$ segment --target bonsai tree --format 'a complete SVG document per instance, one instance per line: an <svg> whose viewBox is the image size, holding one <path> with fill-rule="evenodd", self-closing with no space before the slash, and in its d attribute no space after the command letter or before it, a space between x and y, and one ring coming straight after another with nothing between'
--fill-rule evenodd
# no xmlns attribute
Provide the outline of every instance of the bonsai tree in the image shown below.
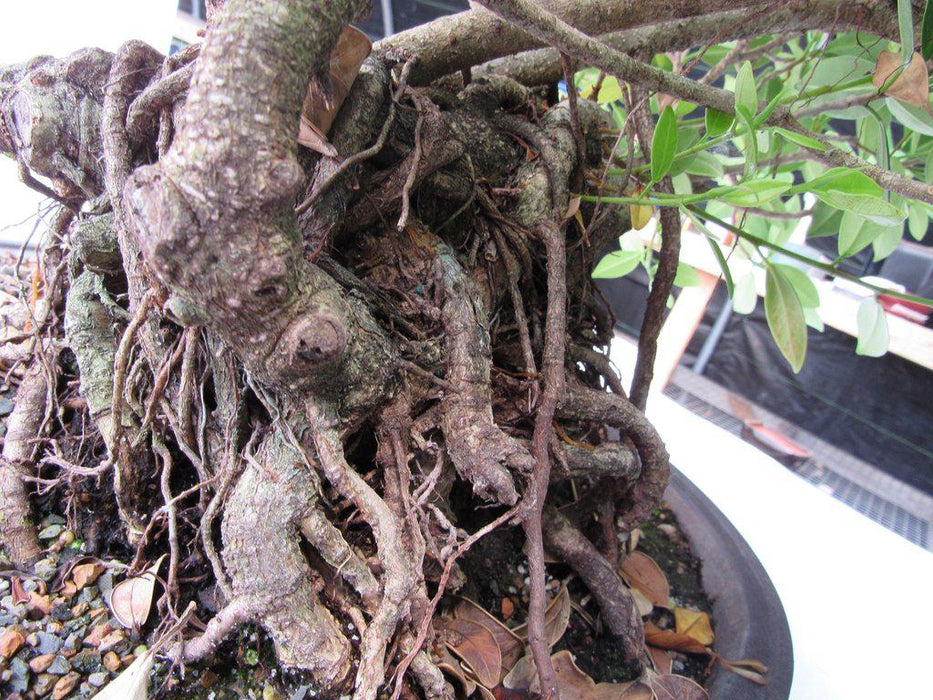
<svg viewBox="0 0 933 700"><path fill-rule="evenodd" d="M494 528L522 528L529 567L528 639L545 698L558 694L546 633L545 552L571 566L598 602L603 622L635 668L645 663L642 621L632 594L615 573L627 537L661 501L670 471L664 445L644 414L659 331L676 276L683 224L709 237L738 308L756 297L748 279L732 279L727 255L766 269L765 308L776 342L795 369L801 366L819 295L788 259L844 274L786 245L799 218L812 215L811 234L838 232L840 260L871 245L877 259L891 252L904 232L923 237L933 205L933 131L926 64L933 47L921 2L850 0L628 2L495 0L378 42L358 70L340 36L370 5L363 0L218 0L211 4L205 42L167 57L135 41L113 55L93 48L62 58L41 57L0 71L0 150L19 161L25 181L59 202L28 303L29 321L3 352L20 383L3 448L0 534L11 562L26 571L42 556L29 500L36 483L69 501L90 546L132 558L136 572L167 553L161 604L170 657L183 664L203 659L240 623L255 621L271 634L281 665L310 671L319 689L373 699L381 687L444 699L453 693L429 652L437 603L459 581L458 557ZM606 357L614 323L591 278L623 275L642 263L653 278L631 388L625 389ZM883 352L884 316L872 298L859 313L863 352ZM222 604L214 616L193 607L196 578L215 581ZM655 246L627 232L656 218Z"/></svg>

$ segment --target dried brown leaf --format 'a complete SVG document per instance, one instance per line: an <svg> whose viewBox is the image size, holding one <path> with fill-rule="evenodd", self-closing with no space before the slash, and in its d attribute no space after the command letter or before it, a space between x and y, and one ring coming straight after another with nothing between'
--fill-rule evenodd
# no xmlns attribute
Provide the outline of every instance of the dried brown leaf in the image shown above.
<svg viewBox="0 0 933 700"><path fill-rule="evenodd" d="M672 670L673 656L673 652L648 645L645 646L653 662L656 671L661 674L670 674Z"/></svg>
<svg viewBox="0 0 933 700"><path fill-rule="evenodd" d="M717 655L716 659L723 667L732 672L760 685L768 685L768 680L763 676L770 670L762 663L754 659L740 659L732 661Z"/></svg>
<svg viewBox="0 0 933 700"><path fill-rule="evenodd" d="M884 94L901 100L929 111L929 82L927 66L920 54L915 52L912 57L910 62L888 87ZM877 87L882 87L899 68L901 64L901 58L899 53L883 50L879 54L872 82Z"/></svg>
<svg viewBox="0 0 933 700"><path fill-rule="evenodd" d="M338 113L358 74L363 62L370 53L372 44L366 34L352 26L348 26L344 30L331 54L329 66L329 74L326 81L311 81L302 109L298 140L300 144L328 156L334 157L338 154L327 139L327 135Z"/></svg>
<svg viewBox="0 0 933 700"><path fill-rule="evenodd" d="M576 665L569 651L564 650L555 654L551 657L560 696L563 700L651 700L652 696L650 688L639 682L617 683L596 683ZM533 659L530 654L521 659L514 669L508 674L503 682L503 687L516 691L536 693L539 689L539 681Z"/></svg>
<svg viewBox="0 0 933 700"><path fill-rule="evenodd" d="M502 664L501 651L494 635L485 625L463 618L447 619L443 627L448 632L445 642L452 653L464 662L480 684L489 687L497 686L502 675Z"/></svg>
<svg viewBox="0 0 933 700"><path fill-rule="evenodd" d="M662 630L652 623L648 622L645 626L645 642L649 645L668 650L689 653L708 655L712 653L710 649L689 636L680 634L673 630Z"/></svg>
<svg viewBox="0 0 933 700"><path fill-rule="evenodd" d="M130 577L114 585L110 595L109 606L115 618L126 628L138 629L144 624L149 615L154 595L158 569L166 555L162 555L156 563L140 576Z"/></svg>
<svg viewBox="0 0 933 700"><path fill-rule="evenodd" d="M30 597L29 593L24 588L21 580L17 577L13 577L11 580L12 595L14 604L22 604L28 602Z"/></svg>
<svg viewBox="0 0 933 700"><path fill-rule="evenodd" d="M566 586L562 586L559 592L549 604L545 612L545 632L548 639L548 645L552 646L561 639L569 624L569 620L572 607L570 597ZM527 640L527 622L513 629L514 634L523 640Z"/></svg>
<svg viewBox="0 0 933 700"><path fill-rule="evenodd" d="M712 644L714 640L714 636L709 617L706 613L685 608L679 607L675 607L673 610L675 621L675 628L677 633L686 635L707 646Z"/></svg>
<svg viewBox="0 0 933 700"><path fill-rule="evenodd" d="M446 646L441 645L440 647L434 649L435 662L439 669L446 674L453 677L461 686L463 689L465 697L469 697L476 689L476 683L471 679L467 677L460 663L450 652Z"/></svg>
<svg viewBox="0 0 933 700"><path fill-rule="evenodd" d="M693 681L683 676L668 674L661 675L648 673L648 682L657 700L710 700L707 692L700 686Z"/></svg>
<svg viewBox="0 0 933 700"><path fill-rule="evenodd" d="M669 608L670 589L666 576L655 561L650 556L638 551L632 551L624 560L620 568L620 574L630 585L640 590L654 606Z"/></svg>
<svg viewBox="0 0 933 700"><path fill-rule="evenodd" d="M522 656L524 649L524 641L506 626L478 604L467 598L461 598L461 602L454 611L454 618L471 620L485 626L494 636L499 646L501 655L502 673L506 673L518 660Z"/></svg>

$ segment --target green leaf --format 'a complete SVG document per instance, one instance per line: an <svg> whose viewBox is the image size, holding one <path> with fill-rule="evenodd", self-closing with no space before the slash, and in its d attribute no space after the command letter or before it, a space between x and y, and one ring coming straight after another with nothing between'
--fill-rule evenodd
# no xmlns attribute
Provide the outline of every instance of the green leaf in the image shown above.
<svg viewBox="0 0 933 700"><path fill-rule="evenodd" d="M792 285L779 268L769 265L766 280L765 309L767 321L773 337L778 347L791 366L794 372L798 373L803 366L807 345L807 328L802 305Z"/></svg>
<svg viewBox="0 0 933 700"><path fill-rule="evenodd" d="M862 301L857 312L858 336L856 354L865 356L878 357L886 353L889 341L888 329L885 311L876 298L867 298Z"/></svg>
<svg viewBox="0 0 933 700"><path fill-rule="evenodd" d="M928 211L923 207L913 202L909 204L908 215L908 229L912 237L918 241L922 240L926 234L929 226L929 216Z"/></svg>
<svg viewBox="0 0 933 700"><path fill-rule="evenodd" d="M758 298L753 274L749 272L735 283L734 290L732 297L733 309L736 313L745 314L749 314L753 312L757 304Z"/></svg>
<svg viewBox="0 0 933 700"><path fill-rule="evenodd" d="M823 333L825 326L816 308L812 308L804 307L804 315L807 326L813 328L819 332Z"/></svg>
<svg viewBox="0 0 933 700"><path fill-rule="evenodd" d="M903 225L882 227L881 233L872 241L873 257L874 261L879 261L884 259L890 255L897 247L901 242L903 235Z"/></svg>
<svg viewBox="0 0 933 700"><path fill-rule="evenodd" d="M840 257L847 257L855 254L869 245L884 232L884 227L875 222L860 216L847 210L841 219L837 243Z"/></svg>
<svg viewBox="0 0 933 700"><path fill-rule="evenodd" d="M669 171L673 162L678 140L676 117L672 108L668 105L663 111L657 123L652 141L651 152L651 165L652 179L656 182L660 181Z"/></svg>
<svg viewBox="0 0 933 700"><path fill-rule="evenodd" d="M893 117L908 129L914 132L930 136L933 136L933 116L921 108L910 104L905 103L895 98L886 98L885 103Z"/></svg>
<svg viewBox="0 0 933 700"><path fill-rule="evenodd" d="M902 63L906 65L912 58L914 43L914 33L913 10L910 0L897 0L897 4L899 35L901 46Z"/></svg>
<svg viewBox="0 0 933 700"><path fill-rule="evenodd" d="M781 127L775 127L774 130L788 140L797 145L811 150L820 151L825 151L827 147L819 141L811 137L788 130Z"/></svg>
<svg viewBox="0 0 933 700"><path fill-rule="evenodd" d="M792 187L789 183L771 179L745 181L733 187L729 193L722 196L724 200L736 206L745 207L753 207L777 198Z"/></svg>
<svg viewBox="0 0 933 700"><path fill-rule="evenodd" d="M735 103L736 111L744 110L747 114L746 119L751 123L758 111L758 99L754 73L750 61L745 61L738 72L735 85Z"/></svg>
<svg viewBox="0 0 933 700"><path fill-rule="evenodd" d="M902 210L880 197L864 195L849 194L837 191L828 191L830 192L817 193L817 197L822 201L846 212L856 214L882 226L892 226L901 224L906 217L906 213Z"/></svg>
<svg viewBox="0 0 933 700"><path fill-rule="evenodd" d="M809 228L806 235L808 239L829 236L834 236L838 234L843 212L822 202L817 202L814 211Z"/></svg>
<svg viewBox="0 0 933 700"><path fill-rule="evenodd" d="M625 276L637 267L641 261L643 255L638 251L631 251L622 250L611 252L604 256L593 270L592 277L596 279L613 279Z"/></svg>
<svg viewBox="0 0 933 700"><path fill-rule="evenodd" d="M683 262L679 262L673 283L675 286L682 287L698 286L700 283L700 277L695 268Z"/></svg>
<svg viewBox="0 0 933 700"><path fill-rule="evenodd" d="M933 57L933 2L927 0L922 22L921 47L921 54L924 59L928 61Z"/></svg>
<svg viewBox="0 0 933 700"><path fill-rule="evenodd" d="M817 194L826 192L837 191L853 194L882 196L882 188L865 174L855 169L844 167L837 167L826 171L821 175L807 182L793 187L789 194L797 194L801 192L809 191Z"/></svg>
<svg viewBox="0 0 933 700"><path fill-rule="evenodd" d="M820 299L818 291L813 281L805 271L799 268L788 265L779 264L775 264L774 267L778 268L794 289L803 308L818 308L820 304Z"/></svg>
<svg viewBox="0 0 933 700"><path fill-rule="evenodd" d="M704 177L713 178L717 178L722 176L724 172L722 163L718 158L708 151L700 151L685 165L684 169L687 173Z"/></svg>
<svg viewBox="0 0 933 700"><path fill-rule="evenodd" d="M705 121L707 137L711 139L727 132L732 126L734 122L734 116L724 113L714 109L707 108L705 114Z"/></svg>

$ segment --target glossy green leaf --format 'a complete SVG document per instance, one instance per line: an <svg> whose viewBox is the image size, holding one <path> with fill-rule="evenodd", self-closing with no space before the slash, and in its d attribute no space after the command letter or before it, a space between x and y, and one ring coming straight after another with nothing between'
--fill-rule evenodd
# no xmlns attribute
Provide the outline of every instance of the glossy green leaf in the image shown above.
<svg viewBox="0 0 933 700"><path fill-rule="evenodd" d="M926 6L924 11L922 23L921 46L921 54L924 59L928 61L933 57L933 2L927 0Z"/></svg>
<svg viewBox="0 0 933 700"><path fill-rule="evenodd" d="M635 251L630 251L621 250L611 252L604 256L596 266L592 273L592 277L596 279L613 279L625 276L635 269L641 261L642 257L641 252Z"/></svg>
<svg viewBox="0 0 933 700"><path fill-rule="evenodd" d="M829 236L834 236L838 234L843 212L822 202L817 202L812 217L809 228L806 235L808 239Z"/></svg>
<svg viewBox="0 0 933 700"><path fill-rule="evenodd" d="M787 265L779 264L775 264L774 267L779 268L781 273L788 281L794 289L803 308L817 308L820 304L820 297L817 289L813 281L805 271L799 268Z"/></svg>
<svg viewBox="0 0 933 700"><path fill-rule="evenodd" d="M705 122L707 137L713 138L725 133L731 128L734 122L734 118L731 114L727 114L714 109L707 108L705 114Z"/></svg>
<svg viewBox="0 0 933 700"><path fill-rule="evenodd" d="M933 136L933 117L926 111L919 107L901 101L895 98L886 98L885 103L893 117L905 127L914 132L930 136Z"/></svg>
<svg viewBox="0 0 933 700"><path fill-rule="evenodd" d="M685 287L696 286L700 284L700 276L696 269L685 263L679 261L673 284L681 288Z"/></svg>
<svg viewBox="0 0 933 700"><path fill-rule="evenodd" d="M701 151L693 156L684 168L687 173L704 177L713 178L717 178L722 176L724 172L723 165L720 159L707 151Z"/></svg>
<svg viewBox="0 0 933 700"><path fill-rule="evenodd" d="M738 280L735 284L732 297L733 309L736 313L745 314L749 314L753 312L757 304L758 298L753 274L749 272Z"/></svg>
<svg viewBox="0 0 933 700"><path fill-rule="evenodd" d="M858 355L877 357L885 354L888 348L889 338L886 314L880 303L874 297L863 300L859 306L857 315L858 331L858 337L856 351Z"/></svg>
<svg viewBox="0 0 933 700"><path fill-rule="evenodd" d="M848 211L843 214L840 224L837 243L840 257L847 257L857 253L869 245L884 232L884 227L875 222Z"/></svg>
<svg viewBox="0 0 933 700"><path fill-rule="evenodd" d="M817 193L817 197L822 201L846 212L858 215L882 226L895 226L903 222L907 213L880 197L865 195L850 194L838 191L829 191L827 192Z"/></svg>
<svg viewBox="0 0 933 700"><path fill-rule="evenodd" d="M779 349L791 366L794 372L798 373L803 366L807 347L807 327L802 305L791 283L784 275L779 267L769 266L767 273L766 282L765 309L768 326Z"/></svg>
<svg viewBox="0 0 933 700"><path fill-rule="evenodd" d="M774 130L788 140L795 144L808 149L816 151L825 151L826 147L819 141L811 137L788 130L777 126Z"/></svg>
<svg viewBox="0 0 933 700"><path fill-rule="evenodd" d="M660 181L669 171L673 162L677 147L678 138L676 117L672 108L668 105L663 111L657 123L652 141L651 152L651 167L652 179L656 182Z"/></svg>
<svg viewBox="0 0 933 700"><path fill-rule="evenodd" d="M914 30L913 11L911 0L897 0L897 5L898 23L902 63L907 64L911 59L913 53L914 41Z"/></svg>
<svg viewBox="0 0 933 700"><path fill-rule="evenodd" d="M921 205L913 202L909 205L908 218L908 229L911 235L914 239L919 241L923 239L929 227L929 212Z"/></svg>
<svg viewBox="0 0 933 700"><path fill-rule="evenodd" d="M872 240L873 261L879 261L888 257L897 247L900 243L903 237L903 225L897 226L888 226L882 227L881 233Z"/></svg>
<svg viewBox="0 0 933 700"><path fill-rule="evenodd" d="M723 195L722 199L736 206L745 207L754 207L772 200L780 196L789 190L791 186L789 183L776 180L766 179L768 180L755 180L743 182L733 187L729 193Z"/></svg>
<svg viewBox="0 0 933 700"><path fill-rule="evenodd" d="M804 316L807 326L816 330L822 333L825 327L817 309L813 308L804 307Z"/></svg>
<svg viewBox="0 0 933 700"><path fill-rule="evenodd" d="M735 89L735 105L737 113L741 110L747 113L746 119L750 121L755 117L758 111L758 99L754 73L750 61L745 61L739 70L736 78Z"/></svg>

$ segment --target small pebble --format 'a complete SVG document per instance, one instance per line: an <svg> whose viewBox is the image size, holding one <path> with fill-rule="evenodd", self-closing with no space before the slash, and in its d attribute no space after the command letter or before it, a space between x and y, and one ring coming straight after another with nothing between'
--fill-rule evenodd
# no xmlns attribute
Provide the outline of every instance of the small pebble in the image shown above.
<svg viewBox="0 0 933 700"><path fill-rule="evenodd" d="M55 658L55 654L42 654L42 655L35 657L29 661L29 666L32 671L36 673L44 673L50 666Z"/></svg>
<svg viewBox="0 0 933 700"><path fill-rule="evenodd" d="M105 668L111 672L115 672L120 668L121 664L119 656L113 651L109 651L103 656L102 662Z"/></svg>
<svg viewBox="0 0 933 700"><path fill-rule="evenodd" d="M63 675L71 671L71 664L64 656L58 655L54 659L49 667L48 666L47 672L54 675Z"/></svg>
<svg viewBox="0 0 933 700"><path fill-rule="evenodd" d="M25 642L25 637L20 631L14 628L8 628L0 637L0 656L9 659L22 647Z"/></svg>
<svg viewBox="0 0 933 700"><path fill-rule="evenodd" d="M56 683L53 689L53 698L56 700L61 700L70 694L72 690L76 687L81 678L81 677L78 673L72 672L60 678Z"/></svg>
<svg viewBox="0 0 933 700"><path fill-rule="evenodd" d="M93 673L88 676L88 682L93 686L97 688L101 687L106 683L108 679L108 674L104 671Z"/></svg>

